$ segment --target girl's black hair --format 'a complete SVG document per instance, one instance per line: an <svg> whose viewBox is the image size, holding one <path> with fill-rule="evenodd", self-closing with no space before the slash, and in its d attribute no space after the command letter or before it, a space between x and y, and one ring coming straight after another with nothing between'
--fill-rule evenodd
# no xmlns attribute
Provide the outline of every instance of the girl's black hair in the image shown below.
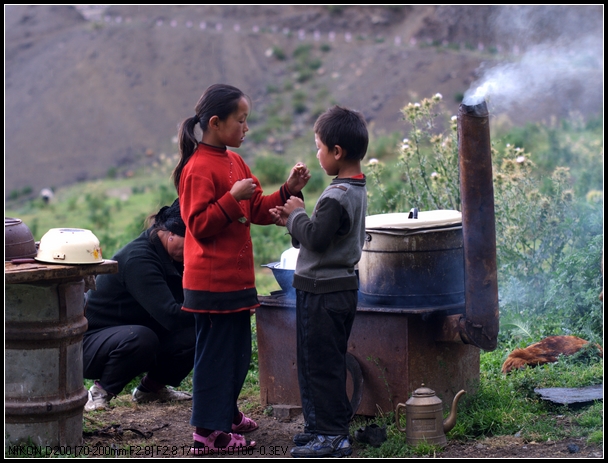
<svg viewBox="0 0 608 463"><path fill-rule="evenodd" d="M233 86L225 84L214 84L207 88L199 100L195 108L195 116L187 118L180 124L178 132L178 139L180 159L172 174L172 178L176 189L179 194L179 185L182 171L198 146L198 142L195 136L194 131L197 122L203 131L207 129L211 117L216 116L222 121L227 119L229 115L237 110L240 99L244 97L250 99L241 90Z"/></svg>

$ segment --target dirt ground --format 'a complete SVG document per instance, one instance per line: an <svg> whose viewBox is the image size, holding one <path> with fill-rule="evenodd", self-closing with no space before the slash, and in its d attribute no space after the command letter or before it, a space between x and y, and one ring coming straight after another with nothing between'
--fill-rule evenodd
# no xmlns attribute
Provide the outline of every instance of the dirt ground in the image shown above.
<svg viewBox="0 0 608 463"><path fill-rule="evenodd" d="M84 445L91 458L111 456L141 458L177 458L190 456L188 450L192 442L193 427L189 423L191 412L191 402L167 404L132 404L127 396L119 396L110 410L85 413ZM587 445L584 439L573 438L552 442L526 442L521 438L510 436L502 436L466 443L452 441L440 452L432 457L437 458L603 458L603 447L598 445ZM301 413L290 419L279 420L258 404L249 407L241 406L259 425L259 429L246 435L248 440L255 440L257 445L254 449L242 453L228 452L224 455L210 455L201 458L236 458L240 457L259 458L290 458L289 450L293 447L292 438L295 433L302 432L304 423ZM354 441L352 458L359 458L365 446Z"/></svg>

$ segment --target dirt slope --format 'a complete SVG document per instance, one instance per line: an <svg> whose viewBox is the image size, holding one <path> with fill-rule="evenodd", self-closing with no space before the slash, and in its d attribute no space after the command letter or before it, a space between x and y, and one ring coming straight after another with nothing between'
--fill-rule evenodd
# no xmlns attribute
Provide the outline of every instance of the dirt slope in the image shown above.
<svg viewBox="0 0 608 463"><path fill-rule="evenodd" d="M456 114L460 97L479 76L480 65L511 58L506 52L520 52L540 40L558 41L563 33L575 38L588 32L603 36L603 6L545 7L522 11L524 7L408 6L379 7L367 6L224 6L212 5L184 6L109 6L96 21L87 21L75 7L58 5L6 5L5 16L5 194L31 186L35 195L42 187L56 187L77 181L102 177L111 169L133 168L146 161L145 151L174 153L173 139L179 122L193 113L194 105L204 89L213 82L228 82L241 88L253 98L259 115L270 102L270 88L283 88L286 82L295 82L293 51L304 43L331 45L307 92L323 88L329 89L326 105L336 102L362 110L374 130L390 132L404 129L399 110L407 103L440 92ZM557 115L564 118L572 108L591 114L601 112L603 68L583 85L555 88L555 97L528 106L514 118L519 123ZM313 117L310 113L295 121L294 134L299 132L298 124L308 127ZM518 30L521 12L531 24L522 24L526 33L511 34L509 28ZM274 48L281 48L289 59L281 61L267 53ZM262 127L260 119L250 128ZM560 21L546 19L557 15Z"/></svg>

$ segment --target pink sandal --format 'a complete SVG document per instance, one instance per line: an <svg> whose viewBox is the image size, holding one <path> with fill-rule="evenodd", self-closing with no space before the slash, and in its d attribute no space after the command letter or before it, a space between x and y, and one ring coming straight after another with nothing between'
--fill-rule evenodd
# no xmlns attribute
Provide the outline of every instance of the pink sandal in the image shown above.
<svg viewBox="0 0 608 463"><path fill-rule="evenodd" d="M215 442L218 436L222 434L222 431L215 431L207 437L204 437L196 433L193 433L194 444L190 449L190 454L196 456L211 455L215 453L219 453L225 451L230 448L234 450L240 449L241 450L251 449L255 447L256 443L255 441L246 441L242 435L231 433L229 433L230 439L229 443L224 447L216 447Z"/></svg>
<svg viewBox="0 0 608 463"><path fill-rule="evenodd" d="M242 418L241 422L237 425L233 424L232 427L232 432L240 434L245 433L251 432L255 430L259 427L257 423L253 420L247 417L241 411Z"/></svg>

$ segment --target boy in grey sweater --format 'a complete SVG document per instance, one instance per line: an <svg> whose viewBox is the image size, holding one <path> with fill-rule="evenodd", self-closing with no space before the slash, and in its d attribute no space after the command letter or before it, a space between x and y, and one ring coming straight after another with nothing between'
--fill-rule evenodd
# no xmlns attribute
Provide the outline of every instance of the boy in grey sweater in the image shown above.
<svg viewBox="0 0 608 463"><path fill-rule="evenodd" d="M302 199L292 196L283 206L271 209L276 224L286 226L292 238L293 247L300 248L293 284L296 290L297 342L298 378L306 431L294 437L295 446L291 451L292 457L342 457L352 454L348 434L352 409L346 391L346 358L347 344L355 317L358 299L358 281L355 268L360 259L365 238L365 219L367 207L366 179L360 167L368 146L368 132L365 120L360 113L341 106L334 106L320 116L314 126L317 157L322 168L333 180L320 196L310 218L306 213Z"/></svg>

